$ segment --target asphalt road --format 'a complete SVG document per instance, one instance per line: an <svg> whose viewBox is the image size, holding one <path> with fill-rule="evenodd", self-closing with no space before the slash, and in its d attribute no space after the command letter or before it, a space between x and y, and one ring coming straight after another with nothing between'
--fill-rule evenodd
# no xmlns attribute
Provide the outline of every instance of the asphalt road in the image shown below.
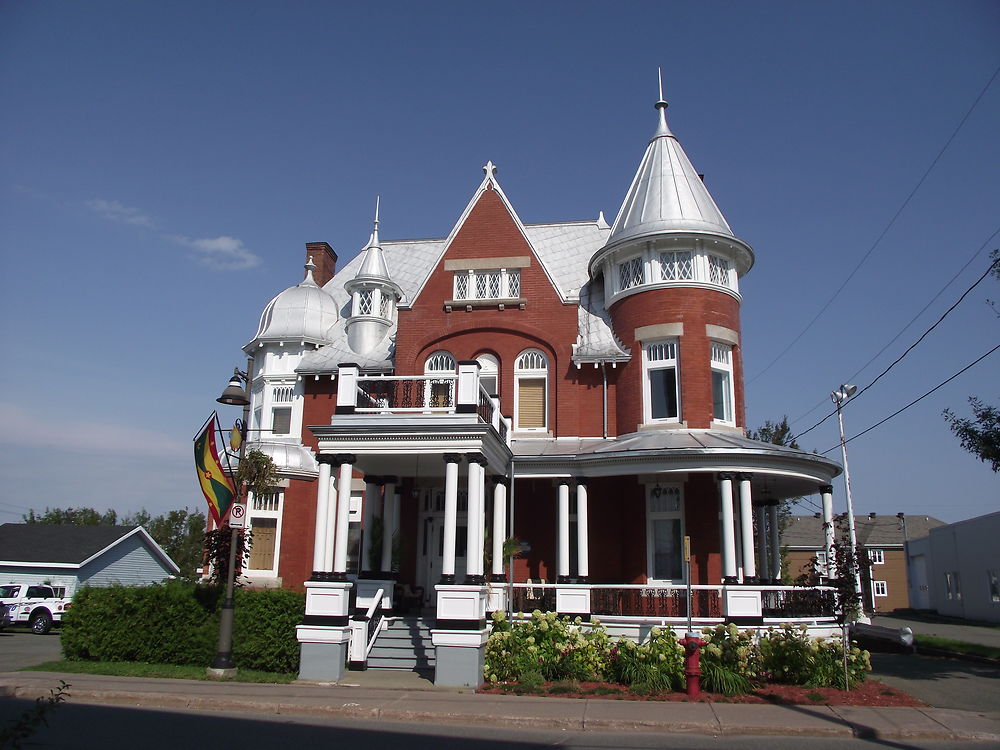
<svg viewBox="0 0 1000 750"><path fill-rule="evenodd" d="M61 658L60 638L58 632L51 632L45 635L35 635L26 630L12 630L8 628L0 632L0 671L14 671L49 661L57 660Z"/></svg>
<svg viewBox="0 0 1000 750"><path fill-rule="evenodd" d="M139 743L144 750L167 750L207 748L214 750L245 750L249 747L287 747L301 750L337 748L375 750L486 750L538 750L556 747L572 750L704 750L726 748L745 750L870 750L944 750L985 747L984 743L757 736L712 736L638 732L605 732L482 726L454 726L395 722L284 716L267 717L187 711L167 711L67 704L60 705L48 717L48 726L40 726L26 742L30 748L72 750L133 750ZM0 724L5 725L29 705L28 701L8 700L0 702Z"/></svg>
<svg viewBox="0 0 1000 750"><path fill-rule="evenodd" d="M873 667L872 678L899 689L937 708L945 708L982 711L1000 711L1000 667L975 663L956 659L916 655L888 653L873 653L871 657Z"/></svg>

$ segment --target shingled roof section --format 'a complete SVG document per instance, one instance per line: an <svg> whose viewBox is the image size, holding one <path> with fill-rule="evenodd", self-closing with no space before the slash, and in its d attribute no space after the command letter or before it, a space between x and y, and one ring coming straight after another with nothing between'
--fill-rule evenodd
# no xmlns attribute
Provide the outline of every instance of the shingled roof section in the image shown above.
<svg viewBox="0 0 1000 750"><path fill-rule="evenodd" d="M91 526L7 523L0 526L0 560L7 562L58 563L79 564L116 542L133 531L137 526Z"/></svg>
<svg viewBox="0 0 1000 750"><path fill-rule="evenodd" d="M904 543L904 530L902 521L895 515L871 515L855 516L855 524L858 544L867 547L902 547ZM816 516L791 516L781 538L783 545L792 548L820 549L824 542L822 519ZM932 528L945 525L941 520L925 515L905 515L905 540L910 541L927 536Z"/></svg>

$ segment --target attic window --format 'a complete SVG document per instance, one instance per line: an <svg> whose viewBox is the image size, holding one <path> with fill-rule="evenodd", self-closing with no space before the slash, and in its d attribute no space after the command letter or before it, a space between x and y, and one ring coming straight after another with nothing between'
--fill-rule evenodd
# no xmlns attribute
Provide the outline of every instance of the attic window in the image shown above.
<svg viewBox="0 0 1000 750"><path fill-rule="evenodd" d="M520 271L516 269L470 269L456 272L454 284L454 300L462 300L517 299L520 295Z"/></svg>

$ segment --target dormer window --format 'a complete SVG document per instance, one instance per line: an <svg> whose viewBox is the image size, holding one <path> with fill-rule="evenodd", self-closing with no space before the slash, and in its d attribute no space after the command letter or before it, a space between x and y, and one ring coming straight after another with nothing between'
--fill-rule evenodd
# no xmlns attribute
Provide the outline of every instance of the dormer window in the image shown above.
<svg viewBox="0 0 1000 750"><path fill-rule="evenodd" d="M520 297L520 269L470 269L461 271L455 273L454 300L474 300L515 299Z"/></svg>

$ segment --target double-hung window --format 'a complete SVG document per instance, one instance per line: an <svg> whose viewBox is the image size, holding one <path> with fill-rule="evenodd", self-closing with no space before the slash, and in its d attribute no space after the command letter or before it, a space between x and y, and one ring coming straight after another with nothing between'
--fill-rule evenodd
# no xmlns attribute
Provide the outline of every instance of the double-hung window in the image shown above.
<svg viewBox="0 0 1000 750"><path fill-rule="evenodd" d="M884 564L884 553L883 549L868 549L867 551L869 558L870 563L873 565L879 564Z"/></svg>
<svg viewBox="0 0 1000 750"><path fill-rule="evenodd" d="M888 597L887 588L887 581L872 581L873 588L873 592L874 596L879 597Z"/></svg>
<svg viewBox="0 0 1000 750"><path fill-rule="evenodd" d="M679 421L679 414L678 342L675 338L661 341L646 343L643 348L645 416L647 422Z"/></svg>
<svg viewBox="0 0 1000 750"><path fill-rule="evenodd" d="M546 355L537 349L530 349L520 353L515 362L515 430L525 430L542 431L547 429L547 380L548 364Z"/></svg>
<svg viewBox="0 0 1000 750"><path fill-rule="evenodd" d="M711 342L711 369L713 412L713 420L730 425L735 425L733 383L732 346L716 342Z"/></svg>
<svg viewBox="0 0 1000 750"><path fill-rule="evenodd" d="M272 402L273 406L271 412L272 418L271 435L291 435L291 425L293 394L293 386L275 386L272 391Z"/></svg>
<svg viewBox="0 0 1000 750"><path fill-rule="evenodd" d="M647 509L647 580L658 582L678 582L684 579L682 556L682 509L680 488L675 486L664 486L658 485L648 490Z"/></svg>

